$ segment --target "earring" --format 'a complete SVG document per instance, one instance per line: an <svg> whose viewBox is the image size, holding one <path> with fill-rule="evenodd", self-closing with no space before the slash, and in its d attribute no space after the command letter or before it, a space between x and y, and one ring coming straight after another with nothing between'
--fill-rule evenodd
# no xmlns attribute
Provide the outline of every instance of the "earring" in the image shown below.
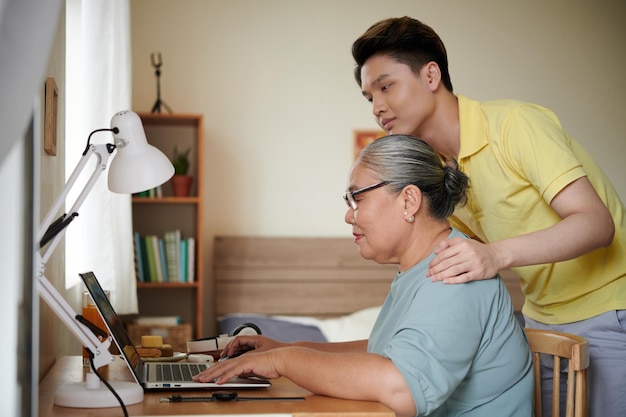
<svg viewBox="0 0 626 417"><path fill-rule="evenodd" d="M415 219L414 216L410 216L407 220L408 223L413 223Z"/></svg>

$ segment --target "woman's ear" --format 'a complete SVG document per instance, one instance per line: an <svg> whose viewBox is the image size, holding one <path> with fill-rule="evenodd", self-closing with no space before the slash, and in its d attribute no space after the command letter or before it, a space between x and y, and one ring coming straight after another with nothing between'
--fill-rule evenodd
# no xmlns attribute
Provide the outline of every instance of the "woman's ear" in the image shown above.
<svg viewBox="0 0 626 417"><path fill-rule="evenodd" d="M404 200L404 213L407 217L411 216L415 216L420 209L422 205L422 193L420 189L416 186L411 184L404 187L402 191L401 196Z"/></svg>

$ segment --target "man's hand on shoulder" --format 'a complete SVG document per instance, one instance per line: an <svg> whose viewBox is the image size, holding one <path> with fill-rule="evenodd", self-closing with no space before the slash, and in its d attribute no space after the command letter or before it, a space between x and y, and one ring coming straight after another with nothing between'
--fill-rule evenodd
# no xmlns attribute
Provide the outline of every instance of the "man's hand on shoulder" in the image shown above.
<svg viewBox="0 0 626 417"><path fill-rule="evenodd" d="M495 251L490 245L482 243L472 239L452 238L441 242L435 251L436 256L430 264L427 274L433 282L438 281L442 281L447 284L456 284L479 280L492 278L497 275L500 269L495 261L497 258Z"/></svg>

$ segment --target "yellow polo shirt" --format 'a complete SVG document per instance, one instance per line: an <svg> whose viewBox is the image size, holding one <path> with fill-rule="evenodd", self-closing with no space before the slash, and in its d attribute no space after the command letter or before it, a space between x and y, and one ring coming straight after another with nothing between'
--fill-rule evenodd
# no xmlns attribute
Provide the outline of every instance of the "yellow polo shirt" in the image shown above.
<svg viewBox="0 0 626 417"><path fill-rule="evenodd" d="M611 310L626 309L626 223L624 206L610 182L591 156L563 130L555 114L548 109L537 105L511 100L480 102L459 95L460 135L459 165L461 169L471 178L467 205L456 210L451 220L455 227L486 242L493 242L546 228L559 222L560 218L549 205L551 201L566 185L586 175L610 211L616 226L614 239L609 247L598 249L572 260L550 264L513 268L522 280L522 289L526 297L523 313L537 321L549 324L562 324L586 319Z"/></svg>

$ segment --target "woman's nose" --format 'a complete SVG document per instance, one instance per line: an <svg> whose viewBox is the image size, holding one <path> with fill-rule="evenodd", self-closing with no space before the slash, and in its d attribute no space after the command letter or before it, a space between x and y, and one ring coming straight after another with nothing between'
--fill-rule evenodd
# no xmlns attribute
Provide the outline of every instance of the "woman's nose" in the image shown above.
<svg viewBox="0 0 626 417"><path fill-rule="evenodd" d="M344 219L347 224L352 225L355 223L356 217L356 213L352 208L348 208L345 215Z"/></svg>

